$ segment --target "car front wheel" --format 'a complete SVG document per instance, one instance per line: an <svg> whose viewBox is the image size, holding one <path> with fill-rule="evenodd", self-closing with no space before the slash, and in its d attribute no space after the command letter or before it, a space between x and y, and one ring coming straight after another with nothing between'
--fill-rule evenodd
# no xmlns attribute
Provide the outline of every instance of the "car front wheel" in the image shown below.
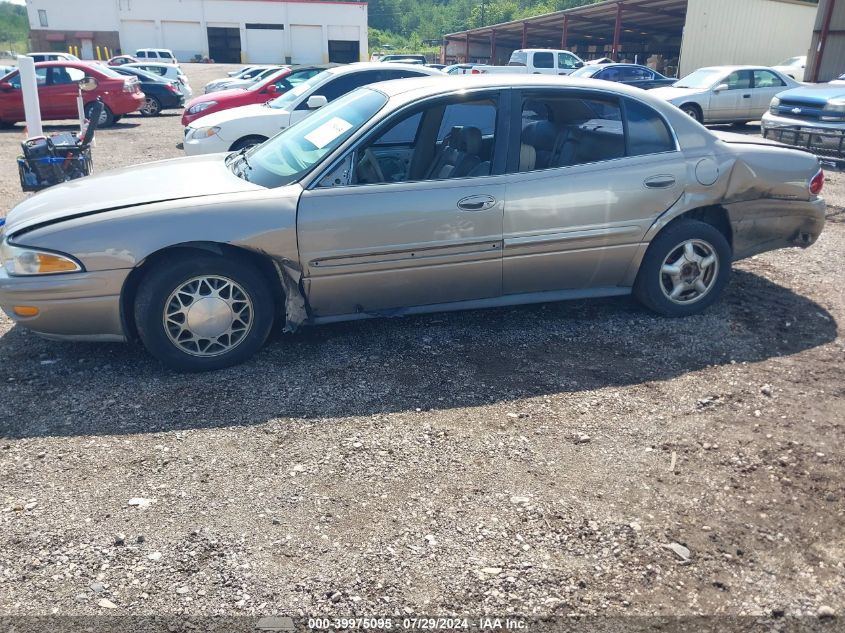
<svg viewBox="0 0 845 633"><path fill-rule="evenodd" d="M702 312L718 299L729 279L732 261L731 248L725 236L712 225L696 220L679 220L665 228L651 243L642 262L634 288L635 297L647 307L665 316L676 317L690 316Z"/></svg>
<svg viewBox="0 0 845 633"><path fill-rule="evenodd" d="M703 119L704 120L702 111L698 105L692 104L683 104L680 109L686 114L700 123L703 123Z"/></svg>
<svg viewBox="0 0 845 633"><path fill-rule="evenodd" d="M237 259L202 255L182 258L170 258L161 262L146 275L140 285L135 303L135 319L139 335L146 348L167 366L182 371L205 371L218 369L241 363L257 352L267 339L274 320L274 301L267 283L260 272L250 265Z"/></svg>

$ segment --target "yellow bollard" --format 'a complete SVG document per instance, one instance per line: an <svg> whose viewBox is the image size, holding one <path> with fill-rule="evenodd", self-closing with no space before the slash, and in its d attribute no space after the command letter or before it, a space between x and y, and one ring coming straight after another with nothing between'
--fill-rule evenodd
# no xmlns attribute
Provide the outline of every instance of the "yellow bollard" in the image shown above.
<svg viewBox="0 0 845 633"><path fill-rule="evenodd" d="M103 57L107 60L111 58L111 55L108 47L104 47L104 51L105 57Z"/></svg>
<svg viewBox="0 0 845 633"><path fill-rule="evenodd" d="M97 60L101 61L102 59L101 54L101 50L99 45L97 45L96 48L96 54Z"/></svg>

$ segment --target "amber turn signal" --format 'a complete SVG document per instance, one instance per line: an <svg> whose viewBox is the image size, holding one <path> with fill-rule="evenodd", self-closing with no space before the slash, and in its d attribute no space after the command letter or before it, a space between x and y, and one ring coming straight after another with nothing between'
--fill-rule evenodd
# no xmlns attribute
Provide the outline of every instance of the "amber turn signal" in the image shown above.
<svg viewBox="0 0 845 633"><path fill-rule="evenodd" d="M13 311L16 316L25 317L33 317L38 315L40 311L37 307L31 306L14 306Z"/></svg>

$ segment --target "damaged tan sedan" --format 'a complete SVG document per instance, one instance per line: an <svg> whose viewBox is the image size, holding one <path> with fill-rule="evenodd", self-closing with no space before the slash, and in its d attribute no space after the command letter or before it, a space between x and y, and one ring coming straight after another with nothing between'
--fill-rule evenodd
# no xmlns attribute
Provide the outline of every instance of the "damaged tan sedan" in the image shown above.
<svg viewBox="0 0 845 633"><path fill-rule="evenodd" d="M728 281L732 262L770 249L812 245L823 229L822 173L815 156L745 136L715 135L677 109L639 90L605 82L537 76L465 76L402 80L365 87L335 101L258 147L237 153L178 159L114 171L55 187L20 204L8 216L3 236L0 305L16 323L53 338L97 341L139 340L166 365L185 370L210 370L242 362L261 348L272 329L374 317L630 294L658 313L673 317L697 314L716 301Z"/></svg>

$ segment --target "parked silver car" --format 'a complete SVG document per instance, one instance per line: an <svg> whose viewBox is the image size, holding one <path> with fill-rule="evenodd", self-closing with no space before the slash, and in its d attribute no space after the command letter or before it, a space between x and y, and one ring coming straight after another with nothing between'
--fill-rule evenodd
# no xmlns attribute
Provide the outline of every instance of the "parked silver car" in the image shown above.
<svg viewBox="0 0 845 633"><path fill-rule="evenodd" d="M19 324L49 336L85 340L125 340L138 336L152 353L171 367L205 371L241 362L260 349L271 329L371 317L631 294L662 315L681 316L699 313L716 300L728 281L732 261L775 248L812 245L824 227L823 175L814 156L741 135L716 136L675 108L639 89L592 80L562 80L556 76L489 76L408 78L361 88L335 100L263 144L249 150L165 161L109 172L50 189L22 203L9 213L2 241L0 305Z"/></svg>
<svg viewBox="0 0 845 633"><path fill-rule="evenodd" d="M771 68L748 66L721 66L702 68L684 77L671 86L656 88L651 91L652 95L674 104L691 117L702 123L743 123L759 120L768 109L771 100L777 93L801 85L793 79Z"/></svg>

